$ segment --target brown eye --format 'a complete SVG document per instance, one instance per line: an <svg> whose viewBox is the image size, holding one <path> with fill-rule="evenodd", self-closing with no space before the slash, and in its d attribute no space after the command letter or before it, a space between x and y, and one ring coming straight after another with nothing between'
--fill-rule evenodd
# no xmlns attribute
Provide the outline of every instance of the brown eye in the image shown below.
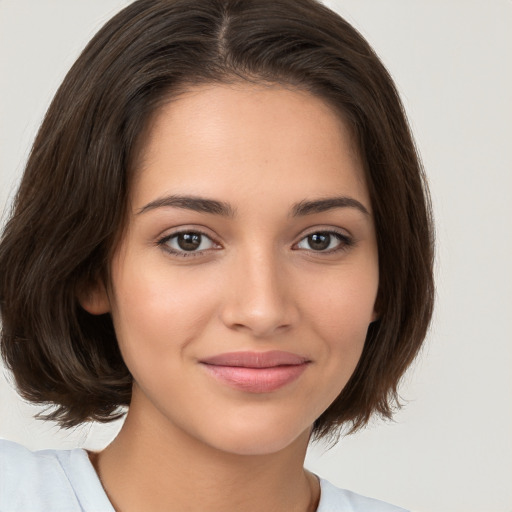
<svg viewBox="0 0 512 512"><path fill-rule="evenodd" d="M185 251L193 251L199 248L201 244L202 239L202 235L198 233L181 233L176 237L176 241L179 248Z"/></svg>
<svg viewBox="0 0 512 512"><path fill-rule="evenodd" d="M298 243L296 247L300 249L317 252L327 252L325 253L333 252L348 247L353 243L350 237L337 232L322 231L309 234Z"/></svg>
<svg viewBox="0 0 512 512"><path fill-rule="evenodd" d="M331 242L331 235L324 233L315 233L307 237L307 241L309 248L313 250L322 251L328 248Z"/></svg>
<svg viewBox="0 0 512 512"><path fill-rule="evenodd" d="M184 231L164 237L158 244L165 248L170 253L183 256L199 254L210 249L218 248L218 246L206 235L200 232L192 231Z"/></svg>

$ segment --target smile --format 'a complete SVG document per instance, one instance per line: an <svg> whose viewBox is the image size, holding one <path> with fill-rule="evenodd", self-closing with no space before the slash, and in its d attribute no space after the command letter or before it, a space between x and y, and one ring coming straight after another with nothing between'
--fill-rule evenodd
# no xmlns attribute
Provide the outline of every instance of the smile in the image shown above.
<svg viewBox="0 0 512 512"><path fill-rule="evenodd" d="M231 387L248 393L266 393L275 391L296 380L304 372L311 361L304 357L291 353L279 351L272 351L263 353L251 352L237 352L222 354L200 361L209 374Z"/></svg>

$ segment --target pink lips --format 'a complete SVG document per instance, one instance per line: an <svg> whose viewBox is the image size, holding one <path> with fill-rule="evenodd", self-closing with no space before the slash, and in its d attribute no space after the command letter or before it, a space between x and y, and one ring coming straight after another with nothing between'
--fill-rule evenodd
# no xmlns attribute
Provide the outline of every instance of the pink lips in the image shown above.
<svg viewBox="0 0 512 512"><path fill-rule="evenodd" d="M242 391L254 393L264 393L274 391L294 381L303 373L310 361L306 358L292 353L279 351L271 351L267 352L236 352L221 354L200 361L208 372L228 385Z"/></svg>

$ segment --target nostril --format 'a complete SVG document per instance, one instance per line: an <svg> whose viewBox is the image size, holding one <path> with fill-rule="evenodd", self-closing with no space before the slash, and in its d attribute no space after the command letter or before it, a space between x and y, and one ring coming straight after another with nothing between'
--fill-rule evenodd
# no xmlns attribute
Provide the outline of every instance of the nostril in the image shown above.
<svg viewBox="0 0 512 512"><path fill-rule="evenodd" d="M263 337L283 332L290 328L297 322L298 310L295 304L297 297L289 290L290 281L284 274L279 262L272 257L273 252L268 247L266 251L262 249L256 255L254 251L243 251L238 261L239 265L234 267L228 283L224 283L226 292L221 305L221 319L228 328L238 330L247 330L255 337Z"/></svg>
<svg viewBox="0 0 512 512"><path fill-rule="evenodd" d="M239 303L235 306L229 306L225 308L222 314L222 321L228 328L236 330L245 330L250 331L253 336L261 337L283 332L291 328L295 320L293 314L288 307L284 307L270 310L252 309L246 305Z"/></svg>

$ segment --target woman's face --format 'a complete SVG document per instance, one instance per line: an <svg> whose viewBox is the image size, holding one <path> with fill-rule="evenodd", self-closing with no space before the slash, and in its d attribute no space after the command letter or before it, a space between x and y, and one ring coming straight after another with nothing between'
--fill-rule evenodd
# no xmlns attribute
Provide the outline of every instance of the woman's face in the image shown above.
<svg viewBox="0 0 512 512"><path fill-rule="evenodd" d="M94 312L111 311L121 351L134 380L131 412L167 430L227 452L242 454L265 454L285 448L307 431L345 386L360 357L368 326L375 316L374 307L378 285L378 255L370 202L359 157L346 126L325 102L307 93L282 88L239 84L199 86L162 107L153 120L139 159L131 192L131 210L127 230L112 263L112 292L108 298L100 293L83 306Z"/></svg>

